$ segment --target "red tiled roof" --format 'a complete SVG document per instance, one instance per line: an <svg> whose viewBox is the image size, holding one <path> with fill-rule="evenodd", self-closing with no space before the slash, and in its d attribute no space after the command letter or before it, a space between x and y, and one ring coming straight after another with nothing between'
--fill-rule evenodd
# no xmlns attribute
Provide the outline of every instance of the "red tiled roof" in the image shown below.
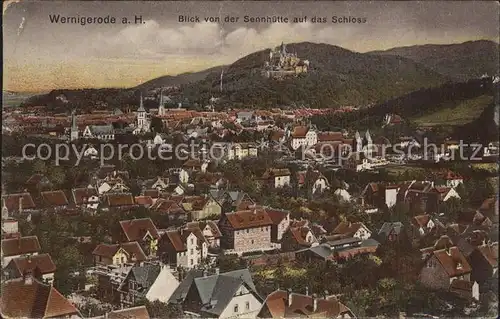
<svg viewBox="0 0 500 319"><path fill-rule="evenodd" d="M51 207L67 206L69 203L64 191L60 190L56 190L58 191L49 191L41 192L41 196L45 204Z"/></svg>
<svg viewBox="0 0 500 319"><path fill-rule="evenodd" d="M290 212L288 211L281 210L269 208L266 208L265 210L271 219L274 225L277 225L288 216L289 216Z"/></svg>
<svg viewBox="0 0 500 319"><path fill-rule="evenodd" d="M49 254L45 253L44 254L40 254L32 256L21 257L15 258L10 262L15 266L18 271L20 276L29 273L30 271L33 275L36 268L41 274L45 274L54 273L56 269L56 266L52 260Z"/></svg>
<svg viewBox="0 0 500 319"><path fill-rule="evenodd" d="M2 284L2 292L0 305L2 316L8 318L42 318L63 317L73 315L79 315L77 310L73 304L65 298L52 286L43 284L34 279L31 284L26 283L21 279L17 279L6 282Z"/></svg>
<svg viewBox="0 0 500 319"><path fill-rule="evenodd" d="M283 318L314 317L331 318L336 318L345 313L351 313L351 311L334 297L320 298L317 299L317 308L314 310L314 301L312 296L286 292L282 290L276 290L269 295L264 302L263 307L258 317ZM289 298L291 298L291 302L290 304Z"/></svg>
<svg viewBox="0 0 500 319"><path fill-rule="evenodd" d="M129 308L118 310L113 311L106 314L104 318L111 319L150 319L150 317L146 307L144 306L139 306L137 307Z"/></svg>
<svg viewBox="0 0 500 319"><path fill-rule="evenodd" d="M3 256L13 256L26 254L31 253L40 252L41 248L37 236L27 236L25 237L16 238L10 239L6 239L1 241L2 252Z"/></svg>
<svg viewBox="0 0 500 319"><path fill-rule="evenodd" d="M319 133L318 134L318 142L319 142L338 141L343 142L343 136L342 132L321 132Z"/></svg>
<svg viewBox="0 0 500 319"><path fill-rule="evenodd" d="M434 254L445 270L450 277L454 277L465 274L471 272L471 268L470 265L460 250L456 247L450 247L452 248L435 251L434 250Z"/></svg>
<svg viewBox="0 0 500 319"><path fill-rule="evenodd" d="M81 205L87 203L87 202L90 197L97 196L97 190L94 188L82 187L84 188L76 188L72 190L73 200L76 205Z"/></svg>
<svg viewBox="0 0 500 319"><path fill-rule="evenodd" d="M153 203L153 198L149 196L135 196L135 202L139 205L147 206L151 206Z"/></svg>
<svg viewBox="0 0 500 319"><path fill-rule="evenodd" d="M235 230L256 227L269 226L273 224L273 223L270 217L264 209L255 209L251 210L243 210L225 214L228 220L231 225Z"/></svg>
<svg viewBox="0 0 500 319"><path fill-rule="evenodd" d="M148 189L143 191L143 196L148 196L152 198L159 198L160 196L160 191L156 189Z"/></svg>
<svg viewBox="0 0 500 319"><path fill-rule="evenodd" d="M126 243L118 244L99 244L94 250L92 254L97 256L101 256L110 258L114 256L118 251L121 248L127 252L130 256L134 256L137 261L143 261L147 259L146 255L139 244L135 241Z"/></svg>
<svg viewBox="0 0 500 319"><path fill-rule="evenodd" d="M354 235L359 229L359 228L363 227L363 223L359 222L354 223L348 222L341 222L333 231L334 234L340 234L350 236Z"/></svg>
<svg viewBox="0 0 500 319"><path fill-rule="evenodd" d="M9 212L18 211L19 207L19 203L21 199L21 203L22 209L34 209L35 205L30 193L18 193L20 194L16 194L4 195L3 194L2 199Z"/></svg>
<svg viewBox="0 0 500 319"><path fill-rule="evenodd" d="M291 135L292 137L299 138L305 138L306 135L309 130L309 128L305 126L295 126Z"/></svg>
<svg viewBox="0 0 500 319"><path fill-rule="evenodd" d="M133 196L129 193L117 193L115 194L107 194L106 196L108 203L109 207L130 206L135 205Z"/></svg>
<svg viewBox="0 0 500 319"><path fill-rule="evenodd" d="M296 242L301 245L309 246L312 244L306 240L306 238L307 234L311 231L308 226L304 226L302 227L292 227L289 229L293 239L295 239Z"/></svg>
<svg viewBox="0 0 500 319"><path fill-rule="evenodd" d="M129 241L141 241L147 232L149 232L153 238L157 239L160 237L158 231L156 227L150 218L144 218L140 219L137 219L121 221L120 222L121 227L126 236Z"/></svg>

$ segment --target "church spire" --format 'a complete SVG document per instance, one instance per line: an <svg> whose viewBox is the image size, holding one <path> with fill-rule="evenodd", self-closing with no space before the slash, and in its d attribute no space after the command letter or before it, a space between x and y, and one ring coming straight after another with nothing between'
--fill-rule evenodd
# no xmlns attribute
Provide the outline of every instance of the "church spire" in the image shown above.
<svg viewBox="0 0 500 319"><path fill-rule="evenodd" d="M143 105L143 98L142 93L141 91L140 98L140 105L138 111L139 112L145 112L145 109Z"/></svg>

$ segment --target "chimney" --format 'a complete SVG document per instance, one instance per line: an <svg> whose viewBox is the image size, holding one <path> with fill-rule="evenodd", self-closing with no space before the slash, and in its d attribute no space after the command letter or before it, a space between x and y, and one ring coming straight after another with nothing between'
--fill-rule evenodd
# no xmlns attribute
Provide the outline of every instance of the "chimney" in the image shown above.
<svg viewBox="0 0 500 319"><path fill-rule="evenodd" d="M32 285L33 283L33 275L31 270L27 270L23 275L24 284L27 285Z"/></svg>
<svg viewBox="0 0 500 319"><path fill-rule="evenodd" d="M313 312L316 312L318 307L318 299L316 295L317 294L313 294L312 296L313 304Z"/></svg>
<svg viewBox="0 0 500 319"><path fill-rule="evenodd" d="M207 277L208 276L208 272L205 268L203 271L203 277Z"/></svg>
<svg viewBox="0 0 500 319"><path fill-rule="evenodd" d="M291 307L292 303L292 291L290 288L287 290L288 296L287 294L288 303L288 307Z"/></svg>
<svg viewBox="0 0 500 319"><path fill-rule="evenodd" d="M328 290L325 290L324 293L324 299L326 300L328 298L329 294Z"/></svg>
<svg viewBox="0 0 500 319"><path fill-rule="evenodd" d="M305 289L306 292L305 293L307 297L309 294L309 288L307 285Z"/></svg>
<svg viewBox="0 0 500 319"><path fill-rule="evenodd" d="M220 271L220 269L221 268L217 267L215 269L215 274L218 275L219 275Z"/></svg>

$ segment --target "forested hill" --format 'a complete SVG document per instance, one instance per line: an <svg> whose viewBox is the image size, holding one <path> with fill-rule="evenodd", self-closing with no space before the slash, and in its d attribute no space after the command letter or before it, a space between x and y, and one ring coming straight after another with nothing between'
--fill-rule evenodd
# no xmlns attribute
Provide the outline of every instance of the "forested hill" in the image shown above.
<svg viewBox="0 0 500 319"><path fill-rule="evenodd" d="M461 83L448 83L436 88L424 89L418 90L402 96L377 105L354 112L340 113L313 117L311 121L321 129L328 130L339 128L367 129L380 128L382 125L384 116L389 113L400 115L405 120L410 120L437 111L442 107L451 108L465 101L477 98L483 96L489 96L493 98L485 101L492 101L498 98L498 84L493 84L491 78L483 78ZM467 123L453 126L458 127L467 127L476 130L482 127L491 126L489 122L493 122L493 116L487 117L481 114L481 116L471 124ZM492 112L494 106L494 102L489 103L483 106L485 112ZM468 131L467 134L476 134L476 131ZM482 125L477 125L478 121L482 121Z"/></svg>
<svg viewBox="0 0 500 319"><path fill-rule="evenodd" d="M227 105L265 108L285 105L315 107L335 107L349 105L366 105L387 100L418 89L437 86L446 82L448 78L413 61L399 56L385 56L357 53L333 45L304 42L286 45L289 52L296 52L298 57L310 61L310 72L297 77L283 80L269 79L262 77L260 70L269 56L269 50L262 50L246 56L230 65L224 74L222 99ZM190 100L206 101L211 96L218 93L220 82L219 74L209 74L206 79L184 87L183 93Z"/></svg>
<svg viewBox="0 0 500 319"><path fill-rule="evenodd" d="M369 53L380 55L401 56L422 64L427 67L441 74L448 76L457 81L463 81L480 77L484 74L492 75L498 75L499 65L499 44L492 41L481 40L477 41L470 41L458 44L438 45L420 45L394 48L384 51L374 51Z"/></svg>

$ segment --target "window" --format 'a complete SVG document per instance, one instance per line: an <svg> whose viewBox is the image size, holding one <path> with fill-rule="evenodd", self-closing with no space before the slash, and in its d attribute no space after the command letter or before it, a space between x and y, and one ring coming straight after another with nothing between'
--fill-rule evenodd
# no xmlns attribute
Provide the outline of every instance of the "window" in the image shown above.
<svg viewBox="0 0 500 319"><path fill-rule="evenodd" d="M246 229L246 232L249 233L249 229Z"/></svg>
<svg viewBox="0 0 500 319"><path fill-rule="evenodd" d="M245 305L245 309L248 310L250 309L250 303L247 301Z"/></svg>
<svg viewBox="0 0 500 319"><path fill-rule="evenodd" d="M234 312L237 313L238 313L239 309L238 305L237 303L234 307Z"/></svg>
<svg viewBox="0 0 500 319"><path fill-rule="evenodd" d="M190 255L193 255L194 253L193 249L190 249Z"/></svg>
<svg viewBox="0 0 500 319"><path fill-rule="evenodd" d="M190 259L190 265L193 265L193 259Z"/></svg>
<svg viewBox="0 0 500 319"><path fill-rule="evenodd" d="M260 230L263 231L263 227L260 227Z"/></svg>
<svg viewBox="0 0 500 319"><path fill-rule="evenodd" d="M125 257L121 257L121 262L122 264L125 263Z"/></svg>
<svg viewBox="0 0 500 319"><path fill-rule="evenodd" d="M252 244L254 244L254 240L252 238L251 243Z"/></svg>
<svg viewBox="0 0 500 319"><path fill-rule="evenodd" d="M194 239L192 237L191 239L191 245L195 244L194 243Z"/></svg>

